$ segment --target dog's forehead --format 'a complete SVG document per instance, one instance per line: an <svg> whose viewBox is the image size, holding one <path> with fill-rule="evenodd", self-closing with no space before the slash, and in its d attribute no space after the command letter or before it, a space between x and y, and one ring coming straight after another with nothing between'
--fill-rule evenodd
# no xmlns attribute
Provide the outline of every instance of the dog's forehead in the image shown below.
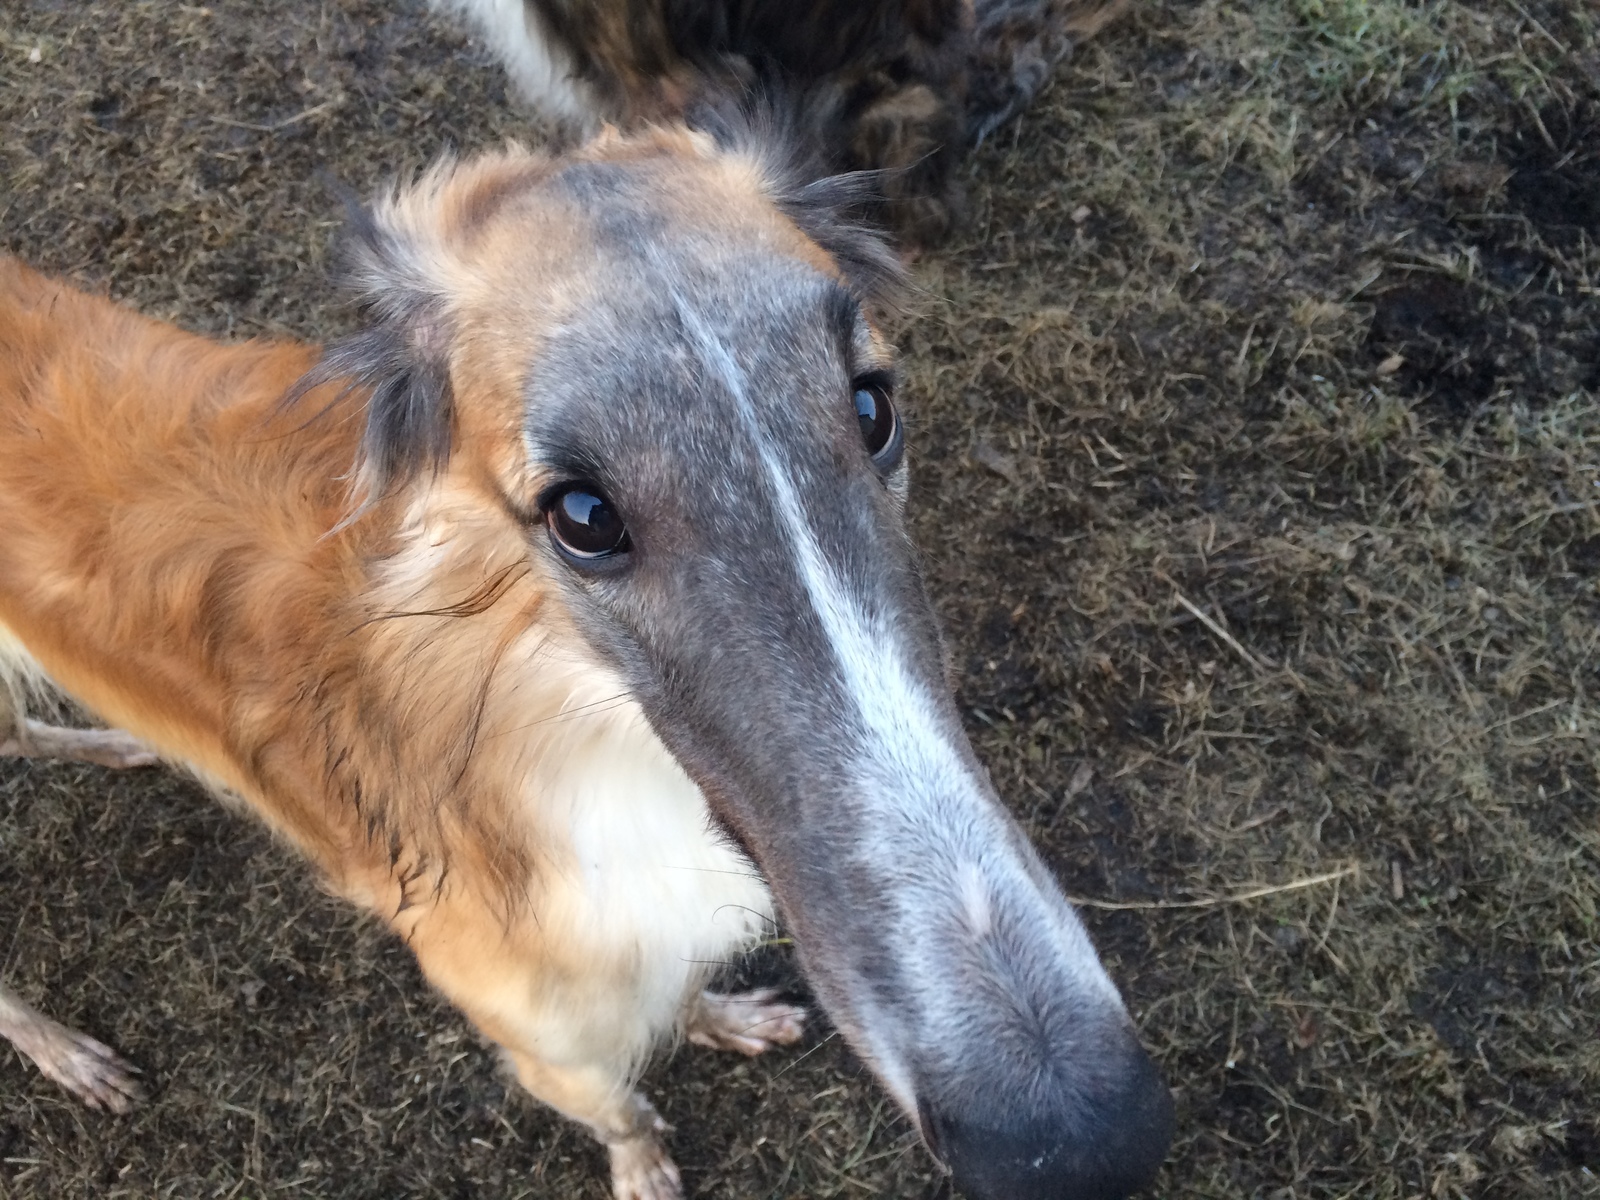
<svg viewBox="0 0 1600 1200"><path fill-rule="evenodd" d="M668 158L638 162L577 163L547 182L545 194L573 216L570 252L560 274L561 312L550 321L530 364L529 399L544 418L571 421L594 415L615 430L669 434L700 410L770 403L821 373L839 373L855 345L872 334L834 262L777 209L752 173L729 168L727 163ZM555 282L547 275L511 285L543 289Z"/></svg>
<svg viewBox="0 0 1600 1200"><path fill-rule="evenodd" d="M521 433L522 465L505 462L505 485L526 500L556 477L582 477L632 490L636 481L660 476L663 488L690 479L722 479L729 486L747 472L737 448L760 429L795 462L835 456L856 428L848 384L853 371L886 364L888 354L837 262L796 223L756 165L735 158L671 153L586 161L478 182L459 210L472 223L459 243L472 280L458 294L455 369L461 394L479 397L471 423Z"/></svg>
<svg viewBox="0 0 1600 1200"><path fill-rule="evenodd" d="M607 276L614 288L648 288L662 269L681 272L689 265L711 266L724 259L766 256L804 261L825 274L838 272L831 259L780 210L758 165L733 157L663 152L652 155L570 162L519 185L491 178L480 182L461 210L477 216L470 234L479 262L511 287L560 274L596 280Z"/></svg>
<svg viewBox="0 0 1600 1200"><path fill-rule="evenodd" d="M843 412L852 360L863 338L860 311L844 287L802 262L769 255L725 253L709 261L677 248L652 260L628 264L629 288L601 288L555 327L530 368L525 388L527 435L552 458L583 451L611 461L624 457L695 457L719 475L737 458L737 446L757 429L786 442L803 442L813 435L820 416L825 438Z"/></svg>

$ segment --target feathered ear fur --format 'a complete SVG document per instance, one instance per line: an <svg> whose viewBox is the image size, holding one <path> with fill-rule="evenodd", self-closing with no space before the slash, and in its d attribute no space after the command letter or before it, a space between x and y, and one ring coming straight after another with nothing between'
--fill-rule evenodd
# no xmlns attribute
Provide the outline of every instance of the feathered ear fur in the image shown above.
<svg viewBox="0 0 1600 1200"><path fill-rule="evenodd" d="M880 180L877 172L854 172L828 176L797 186L774 188L773 201L796 226L833 259L850 287L867 308L881 315L898 311L904 306L909 277L903 262L880 231L863 215L882 199Z"/></svg>
<svg viewBox="0 0 1600 1200"><path fill-rule="evenodd" d="M701 103L690 115L690 124L710 135L721 150L745 156L759 164L772 201L800 230L830 256L862 304L881 315L899 312L908 290L908 272L874 217L884 209L886 171L857 171L832 175L821 147L836 133L842 99L826 88L797 93L769 80L759 95Z"/></svg>
<svg viewBox="0 0 1600 1200"><path fill-rule="evenodd" d="M451 451L454 417L450 370L452 331L441 293L424 267L429 254L412 223L404 220L394 195L368 209L348 199L343 275L357 294L363 329L328 346L319 362L291 390L284 402L290 406L321 385L345 380L340 397L360 388L368 391L364 430L354 476L357 504L364 508L419 473L442 469ZM436 169L418 191L435 190L448 174L448 166Z"/></svg>

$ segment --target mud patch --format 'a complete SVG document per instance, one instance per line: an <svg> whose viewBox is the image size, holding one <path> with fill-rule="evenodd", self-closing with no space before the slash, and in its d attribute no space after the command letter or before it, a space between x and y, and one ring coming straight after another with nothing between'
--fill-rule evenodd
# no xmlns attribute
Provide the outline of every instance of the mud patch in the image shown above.
<svg viewBox="0 0 1600 1200"><path fill-rule="evenodd" d="M1512 170L1506 191L1512 206L1554 243L1570 245L1586 234L1592 239L1600 236L1600 100L1584 100L1571 107L1548 103L1532 122L1517 129L1509 140L1507 161Z"/></svg>
<svg viewBox="0 0 1600 1200"><path fill-rule="evenodd" d="M1480 311L1476 290L1446 277L1430 276L1377 296L1369 343L1375 361L1400 361L1394 377L1402 394L1423 399L1457 420L1468 418L1494 394L1497 377L1495 358L1497 324Z"/></svg>

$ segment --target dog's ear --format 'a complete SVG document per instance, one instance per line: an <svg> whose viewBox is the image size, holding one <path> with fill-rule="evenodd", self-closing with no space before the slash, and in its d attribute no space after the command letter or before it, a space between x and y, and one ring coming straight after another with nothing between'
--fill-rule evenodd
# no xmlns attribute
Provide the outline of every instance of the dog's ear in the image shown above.
<svg viewBox="0 0 1600 1200"><path fill-rule="evenodd" d="M887 199L885 184L896 172L879 170L835 173L826 149L842 138L847 98L835 87L819 87L798 93L780 83L767 82L759 92L702 103L691 112L690 120L725 152L741 155L755 164L776 207L833 260L845 282L868 310L881 319L904 311L909 288L907 269L875 218L882 213Z"/></svg>
<svg viewBox="0 0 1600 1200"><path fill-rule="evenodd" d="M364 429L355 470L356 496L361 506L377 500L421 473L440 470L449 458L454 422L450 367L453 334L441 291L426 269L428 249L420 244L414 226L400 219L393 200L370 209L347 200L348 217L343 252L345 281L356 292L362 329L327 346L321 359L285 398L290 405L321 385L343 381L341 396L357 390L367 392Z"/></svg>
<svg viewBox="0 0 1600 1200"><path fill-rule="evenodd" d="M904 311L908 289L908 272L881 230L873 225L867 215L881 198L883 175L878 172L855 172L825 177L775 193L774 201L802 232L831 257L848 284L868 310L880 318Z"/></svg>

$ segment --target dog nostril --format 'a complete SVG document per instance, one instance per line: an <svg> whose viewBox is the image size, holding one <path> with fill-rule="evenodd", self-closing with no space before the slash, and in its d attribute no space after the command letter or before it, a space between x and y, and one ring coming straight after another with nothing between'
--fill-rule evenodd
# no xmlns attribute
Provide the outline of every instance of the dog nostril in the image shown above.
<svg viewBox="0 0 1600 1200"><path fill-rule="evenodd" d="M960 1101L946 1108L919 1103L919 1120L930 1147L951 1172L957 1190L972 1200L1123 1200L1150 1185L1166 1155L1175 1129L1172 1098L1153 1063L1136 1043L1118 1055L1122 1062L1072 1098L1061 1098L1059 1112L1017 1112L1014 1097L999 1097L995 1103Z"/></svg>

